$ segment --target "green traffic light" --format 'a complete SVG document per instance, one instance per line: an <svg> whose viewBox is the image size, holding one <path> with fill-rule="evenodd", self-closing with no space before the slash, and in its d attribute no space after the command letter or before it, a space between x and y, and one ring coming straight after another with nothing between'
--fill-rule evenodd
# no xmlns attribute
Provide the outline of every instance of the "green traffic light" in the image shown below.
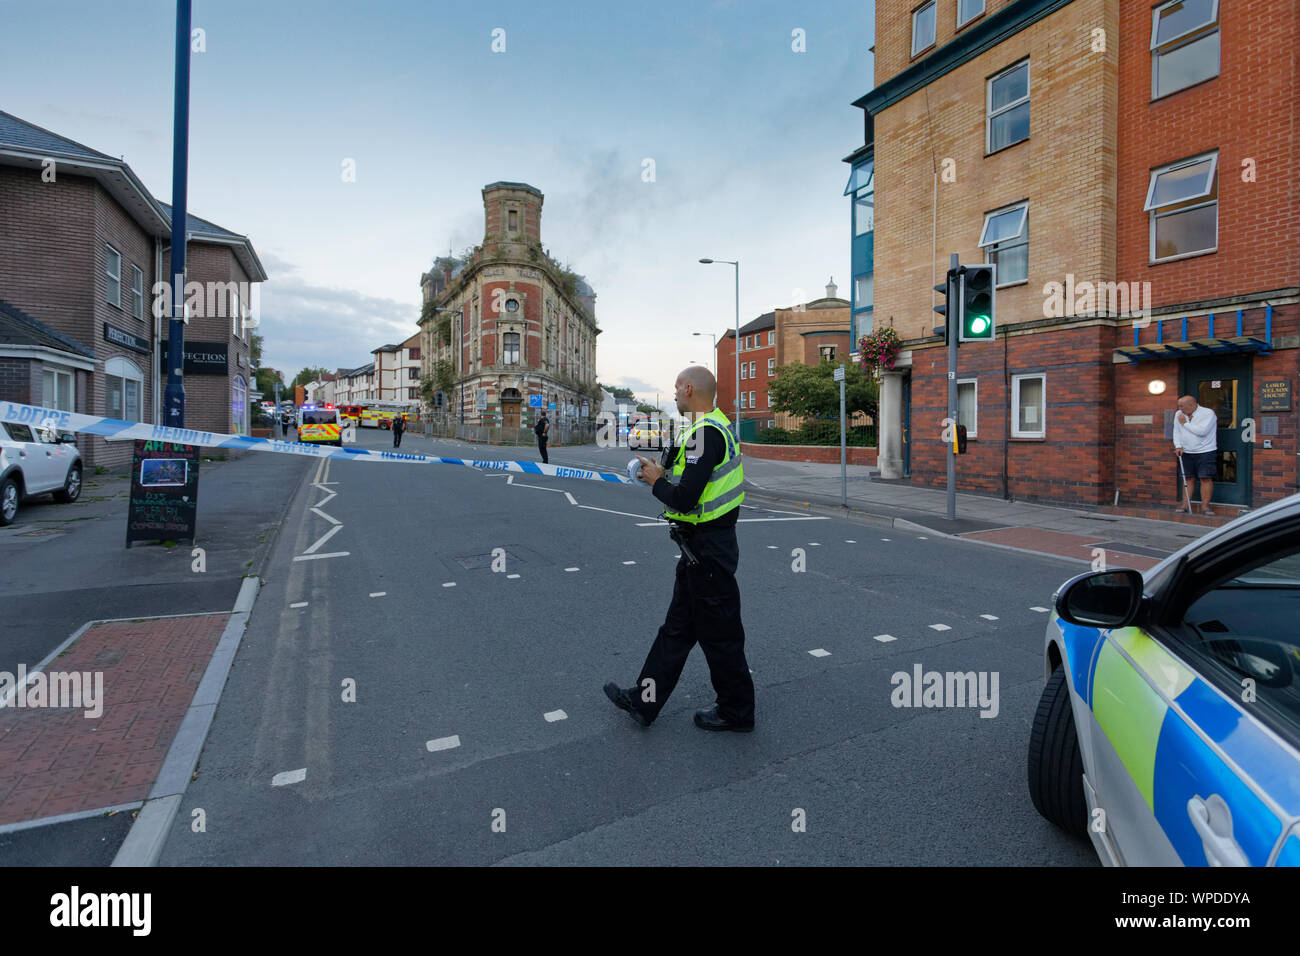
<svg viewBox="0 0 1300 956"><path fill-rule="evenodd" d="M989 319L985 316L976 316L971 319L969 330L970 334L975 335L982 335L989 329Z"/></svg>

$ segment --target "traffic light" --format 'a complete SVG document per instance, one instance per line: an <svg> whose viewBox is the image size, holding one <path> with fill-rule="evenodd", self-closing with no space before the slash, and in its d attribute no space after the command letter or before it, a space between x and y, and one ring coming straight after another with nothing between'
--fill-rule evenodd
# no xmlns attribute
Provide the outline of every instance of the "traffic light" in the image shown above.
<svg viewBox="0 0 1300 956"><path fill-rule="evenodd" d="M945 345L947 345L950 321L948 317L953 303L952 289L951 287L952 273L948 272L948 279L944 283L933 286L934 291L941 293L945 296L944 304L933 306L933 311L943 317L943 324L933 328L933 333L943 336Z"/></svg>
<svg viewBox="0 0 1300 956"><path fill-rule="evenodd" d="M967 430L966 426L958 424L953 430L954 445L953 446L954 454L965 454L967 451Z"/></svg>
<svg viewBox="0 0 1300 956"><path fill-rule="evenodd" d="M991 341L995 339L995 266L990 264L964 266L961 273L959 301L960 309L959 342L976 341Z"/></svg>

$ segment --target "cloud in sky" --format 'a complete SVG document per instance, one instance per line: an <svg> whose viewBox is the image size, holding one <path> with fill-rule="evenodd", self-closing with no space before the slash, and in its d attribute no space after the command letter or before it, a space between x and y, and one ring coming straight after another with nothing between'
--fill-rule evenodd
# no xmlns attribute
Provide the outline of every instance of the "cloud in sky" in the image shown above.
<svg viewBox="0 0 1300 956"><path fill-rule="evenodd" d="M320 366L330 369L359 367L374 359L369 350L385 344L402 342L419 329L409 303L363 294L350 289L311 285L294 278L295 266L270 252L261 256L273 280L262 285L261 315L263 327L275 328L275 335L266 340L264 364L283 371L287 380L301 368Z"/></svg>

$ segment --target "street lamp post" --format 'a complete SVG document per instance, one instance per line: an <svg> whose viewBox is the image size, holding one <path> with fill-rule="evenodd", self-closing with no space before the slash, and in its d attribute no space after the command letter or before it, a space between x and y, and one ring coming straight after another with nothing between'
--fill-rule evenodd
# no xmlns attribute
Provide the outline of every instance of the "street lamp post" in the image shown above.
<svg viewBox="0 0 1300 956"><path fill-rule="evenodd" d="M712 341L713 357L711 364L715 377L718 374L717 363L716 342L717 338L716 334L712 333L694 332L692 336L698 336L709 335Z"/></svg>
<svg viewBox="0 0 1300 956"><path fill-rule="evenodd" d="M739 438L740 424L740 366L739 353L740 347L739 328L739 290L738 282L739 266L738 261L716 260L709 258L702 258L698 261L703 264L711 264L715 263L730 264L735 267L735 343L734 347L735 357L735 388L734 399L735 433Z"/></svg>

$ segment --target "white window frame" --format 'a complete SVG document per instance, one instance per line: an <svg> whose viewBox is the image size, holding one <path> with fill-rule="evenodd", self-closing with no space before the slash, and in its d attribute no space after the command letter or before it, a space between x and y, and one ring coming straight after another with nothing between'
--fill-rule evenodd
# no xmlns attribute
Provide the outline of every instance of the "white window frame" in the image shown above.
<svg viewBox="0 0 1300 956"><path fill-rule="evenodd" d="M121 253L112 246L106 243L106 301L117 308L121 309L121 274L122 258ZM116 288L116 297L111 293L115 284ZM116 260L116 271L114 271L114 260Z"/></svg>
<svg viewBox="0 0 1300 956"><path fill-rule="evenodd" d="M746 380L747 377L748 363L742 362L740 365L740 376L741 380Z"/></svg>
<svg viewBox="0 0 1300 956"><path fill-rule="evenodd" d="M1210 18L1199 24L1189 27L1181 33L1167 39L1161 44L1157 43L1161 12L1184 1L1171 0L1152 9L1152 26L1150 46L1151 56L1151 96L1153 100L1165 97L1220 75L1222 67L1221 37L1214 73L1188 84L1161 93L1158 88L1159 61L1161 56L1175 52L1220 32L1219 0L1211 0L1213 5Z"/></svg>
<svg viewBox="0 0 1300 956"><path fill-rule="evenodd" d="M1046 373L1027 373L1012 376L1011 437L1018 438L1041 439L1045 438L1046 401ZM1040 426L1037 431L1027 430L1021 430L1019 426L1021 404L1020 399L1021 382L1029 379L1039 379L1042 383L1042 412Z"/></svg>
<svg viewBox="0 0 1300 956"><path fill-rule="evenodd" d="M768 334L768 346L771 346L775 344L775 330L770 330Z"/></svg>
<svg viewBox="0 0 1300 956"><path fill-rule="evenodd" d="M756 401L756 391L749 391L749 406L751 409L755 409L758 407Z"/></svg>
<svg viewBox="0 0 1300 956"><path fill-rule="evenodd" d="M978 0L979 6L978 10L972 13L963 19L961 14L962 10L963 0L957 0L957 28L959 29L985 13L986 11L986 4L985 0Z"/></svg>
<svg viewBox="0 0 1300 956"><path fill-rule="evenodd" d="M1028 201L1026 200L986 213L978 245L985 253L985 263L993 263L992 255L996 252L1000 252L1023 245L1027 247L1029 243L1027 232L1027 219ZM1018 209L1022 210L1017 232L1002 239L994 239L988 235L990 226L994 218L1016 211ZM1028 251L1026 247L1026 273L1024 279L1016 279L1006 282L1001 282L1002 268L996 269L999 276L996 288L1028 283Z"/></svg>
<svg viewBox="0 0 1300 956"><path fill-rule="evenodd" d="M1181 214L1212 205L1217 207L1219 200L1217 196L1217 167L1218 151L1184 159L1152 170L1144 210L1149 212L1149 260L1151 264L1175 261L1186 258L1217 252L1219 219L1216 208L1214 241L1211 247L1162 258L1156 258L1156 223L1158 218ZM1157 205L1154 200L1158 176L1210 160L1206 191L1181 198L1169 200ZM1190 202L1199 198L1205 200L1170 212L1160 211L1168 207ZM1205 198L1213 194L1215 198Z"/></svg>
<svg viewBox="0 0 1300 956"><path fill-rule="evenodd" d="M747 392L743 391L740 394L740 408L744 409L747 408Z"/></svg>
<svg viewBox="0 0 1300 956"><path fill-rule="evenodd" d="M121 415L122 420L139 422L143 420L144 398L144 376L137 364L124 357L116 356L106 360L104 368L105 383L104 392L104 414L112 418L109 399L113 379L120 382L122 406ZM134 411L128 407L126 381L135 381L137 401Z"/></svg>
<svg viewBox="0 0 1300 956"><path fill-rule="evenodd" d="M775 358L768 358L767 373L768 377L774 376L775 372Z"/></svg>
<svg viewBox="0 0 1300 956"><path fill-rule="evenodd" d="M144 321L144 291L143 272L138 266L132 265L132 315L139 320Z"/></svg>
<svg viewBox="0 0 1300 956"><path fill-rule="evenodd" d="M937 5L936 0L930 0L912 11L911 22L912 28L911 57L914 58L937 43ZM928 10L932 12L931 36L928 41L922 45L918 46L918 35L917 31L918 17Z"/></svg>
<svg viewBox="0 0 1300 956"><path fill-rule="evenodd" d="M756 361L749 361L749 378L752 380L757 378L756 371Z"/></svg>
<svg viewBox="0 0 1300 956"><path fill-rule="evenodd" d="M522 340L519 332L503 332L501 346L502 350L501 355L503 365L515 365L520 364L520 354L522 350ZM515 357L512 362L508 357L508 349L507 338L512 335L519 340L515 346Z"/></svg>
<svg viewBox="0 0 1300 956"><path fill-rule="evenodd" d="M74 372L70 370L46 366L42 370L42 405L62 411L75 411L76 395L76 377ZM58 402L59 382L60 378L66 378L68 382L66 407ZM44 375L52 376L52 394L46 392Z"/></svg>
<svg viewBox="0 0 1300 956"><path fill-rule="evenodd" d="M974 378L957 379L958 401L957 407L958 413L958 424L965 424L960 421L960 393L962 385L970 385L974 390L974 398L972 410L971 423L966 426L968 439L977 437L978 407L978 379Z"/></svg>
<svg viewBox="0 0 1300 956"><path fill-rule="evenodd" d="M1025 103L1030 103L1032 92L1030 68L1030 60L1026 58L1015 63L986 80L986 155L992 155L995 151L992 146L992 122L995 117L1014 109ZM1023 67L1025 71L1025 95L1018 99L999 108L995 112L992 106L992 89L995 82ZM1030 139L1028 132L1024 138L1015 140L998 147L996 151L1001 151Z"/></svg>

